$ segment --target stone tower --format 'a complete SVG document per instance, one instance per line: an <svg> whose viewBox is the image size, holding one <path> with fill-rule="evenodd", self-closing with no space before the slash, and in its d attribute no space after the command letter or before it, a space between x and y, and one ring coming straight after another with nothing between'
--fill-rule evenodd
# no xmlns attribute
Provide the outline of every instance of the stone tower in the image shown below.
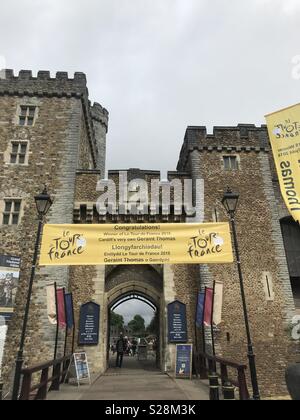
<svg viewBox="0 0 300 420"><path fill-rule="evenodd" d="M289 215L281 196L266 126L257 127L252 124L241 124L236 127L215 127L212 134L208 134L206 127L200 126L188 127L179 159L178 170L189 171L193 179L202 178L205 185L205 222L221 222L228 221L228 217L220 201L228 185L240 195L236 218L237 230L250 324L257 360L259 381L263 395L282 395L286 392L284 373L286 365L293 362L297 357L296 344L292 341L289 329L293 318L296 314L295 304L299 295L293 286L299 279L289 278L291 270L287 244L289 240L282 230L282 223ZM214 280L220 282L224 285L223 319L216 332L217 353L226 358L247 362L247 349L245 345L245 331L236 264L231 265L199 265L199 290L212 286ZM295 227L295 237L299 237L300 229Z"/></svg>
<svg viewBox="0 0 300 420"><path fill-rule="evenodd" d="M73 79L64 72L58 72L53 79L48 71L39 71L35 78L30 71L21 71L16 77L12 70L4 70L0 82L0 231L1 237L0 254L20 256L22 260L20 281L16 296L14 315L9 323L3 362L3 377L9 376L12 368L18 347L24 307L37 227L37 216L33 197L40 192L45 184L54 200L51 210L47 216L47 223L72 223L75 192L76 174L78 170L98 170L101 175L104 171L106 134L108 125L108 112L98 104L91 105L88 96L87 82L85 74L76 72ZM59 268L38 270L35 281L27 333L27 349L35 349L30 355L29 363L40 362L53 357L53 337L55 333L46 316L46 286L54 282L63 287L68 287L69 277L69 268Z"/></svg>
<svg viewBox="0 0 300 420"><path fill-rule="evenodd" d="M106 160L106 136L108 129L108 122L109 116L108 111L99 104L95 102L91 109L91 114L96 142L97 142L98 150L97 169L101 171L101 178L105 178Z"/></svg>

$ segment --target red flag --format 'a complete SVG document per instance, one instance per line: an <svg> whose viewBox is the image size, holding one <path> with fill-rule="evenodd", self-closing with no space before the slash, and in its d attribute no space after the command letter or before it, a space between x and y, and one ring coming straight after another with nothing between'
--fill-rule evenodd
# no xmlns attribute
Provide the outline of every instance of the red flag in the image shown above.
<svg viewBox="0 0 300 420"><path fill-rule="evenodd" d="M57 299L58 317L58 324L61 328L65 328L66 326L66 320L65 305L64 290L62 289L57 289Z"/></svg>
<svg viewBox="0 0 300 420"><path fill-rule="evenodd" d="M204 315L204 325L207 326L211 326L212 324L213 305L213 301L214 289L210 288L206 288L205 291L205 296Z"/></svg>

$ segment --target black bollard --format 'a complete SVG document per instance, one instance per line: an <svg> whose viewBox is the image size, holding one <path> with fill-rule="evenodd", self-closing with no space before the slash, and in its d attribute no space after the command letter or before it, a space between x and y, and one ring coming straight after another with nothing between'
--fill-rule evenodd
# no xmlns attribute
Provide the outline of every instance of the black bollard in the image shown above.
<svg viewBox="0 0 300 420"><path fill-rule="evenodd" d="M210 374L209 375L209 380L210 396L210 400L219 400L219 380L218 376L215 372Z"/></svg>
<svg viewBox="0 0 300 420"><path fill-rule="evenodd" d="M230 382L226 382L223 386L223 392L224 400L235 400L235 388Z"/></svg>

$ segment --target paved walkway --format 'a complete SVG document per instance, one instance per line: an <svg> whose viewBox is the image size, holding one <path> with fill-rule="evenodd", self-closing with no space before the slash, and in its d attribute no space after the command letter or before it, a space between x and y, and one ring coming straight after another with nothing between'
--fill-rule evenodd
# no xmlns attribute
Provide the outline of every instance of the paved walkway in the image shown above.
<svg viewBox="0 0 300 420"><path fill-rule="evenodd" d="M113 367L109 368L105 374L98 378L94 378L92 386L84 385L79 388L73 385L64 385L59 393L50 392L48 398L50 400L105 400L109 401L128 400L158 400L162 401L191 400L208 400L208 387L200 381L176 380L156 369L154 362L140 362L135 358L126 357L124 360L124 367L121 369ZM112 367L114 361L111 362Z"/></svg>

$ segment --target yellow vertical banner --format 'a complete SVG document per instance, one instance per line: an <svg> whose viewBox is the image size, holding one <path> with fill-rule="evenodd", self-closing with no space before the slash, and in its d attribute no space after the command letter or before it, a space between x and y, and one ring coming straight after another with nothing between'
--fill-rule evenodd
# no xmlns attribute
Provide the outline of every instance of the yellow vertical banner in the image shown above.
<svg viewBox="0 0 300 420"><path fill-rule="evenodd" d="M266 118L270 140L272 148L277 171L282 195L290 213L296 222L300 222L300 104L299 104L268 115L267 114Z"/></svg>

